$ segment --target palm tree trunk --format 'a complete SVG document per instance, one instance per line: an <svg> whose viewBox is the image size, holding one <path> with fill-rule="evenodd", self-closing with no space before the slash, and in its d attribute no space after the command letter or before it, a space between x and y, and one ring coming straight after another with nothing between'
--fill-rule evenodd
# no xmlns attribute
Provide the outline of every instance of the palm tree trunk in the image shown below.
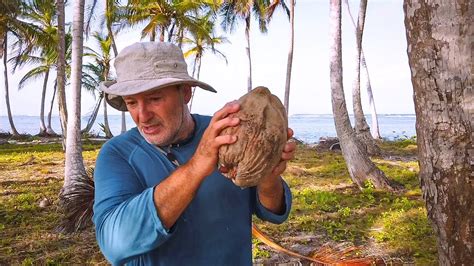
<svg viewBox="0 0 474 266"><path fill-rule="evenodd" d="M160 42L164 42L165 38L165 27L161 27L160 30Z"/></svg>
<svg viewBox="0 0 474 266"><path fill-rule="evenodd" d="M66 193L71 189L71 185L77 180L86 175L82 154L82 148L80 128L81 122L81 80L82 66L83 44L84 5L84 0L76 0L74 3L73 26L72 56L71 75L71 95L72 101L71 116L68 120L66 144L65 167L65 180L63 188L63 192Z"/></svg>
<svg viewBox="0 0 474 266"><path fill-rule="evenodd" d="M248 91L251 91L252 89L252 66L251 59L250 40L250 23L251 19L250 14L246 19L246 24L245 33L247 44L246 51L248 58L249 65L248 84Z"/></svg>
<svg viewBox="0 0 474 266"><path fill-rule="evenodd" d="M5 89L5 98L7 110L8 117L13 136L18 136L19 134L14 124L10 104L9 96L9 92L8 71L7 60L8 50L7 52L8 46L8 33L5 33L3 41L3 51L4 49L3 56L4 75Z"/></svg>
<svg viewBox="0 0 474 266"><path fill-rule="evenodd" d="M341 31L341 0L330 0L330 78L332 101L332 105L334 116L337 135L340 141L343 155L351 177L354 183L356 183L360 188L364 187L366 181L368 180L377 188L384 188L389 190L393 189L383 172L374 165L369 159L366 151L357 139L351 126L346 106L343 87Z"/></svg>
<svg viewBox="0 0 474 266"><path fill-rule="evenodd" d="M193 66L192 77L199 79L200 63L200 58L199 54L196 54ZM191 113L192 107L192 106L196 89L196 87L194 87L192 91L192 94L191 99L189 105L189 110ZM199 68L198 72L197 77L195 76L196 72L196 67L199 63Z"/></svg>
<svg viewBox="0 0 474 266"><path fill-rule="evenodd" d="M63 138L63 148L65 148L65 140L67 136L67 118L68 118L66 102L65 85L66 80L65 67L65 56L66 52L65 41L65 17L64 0L57 0L58 20L58 36L59 34L58 49L57 76L58 104Z"/></svg>
<svg viewBox="0 0 474 266"><path fill-rule="evenodd" d="M172 37L174 33L174 30L176 25L176 21L174 21L169 31L168 32L168 42L172 42Z"/></svg>
<svg viewBox="0 0 474 266"><path fill-rule="evenodd" d="M111 38L112 46L115 57L119 56L118 55L118 50L115 41L114 35L110 23L107 23L107 27L109 36ZM127 129L126 128L126 119L125 112L122 111L121 114L121 133L125 133Z"/></svg>
<svg viewBox="0 0 474 266"><path fill-rule="evenodd" d="M370 127L368 126L362 106L361 100L360 85L360 62L362 41L367 3L367 0L361 0L360 5L358 23L356 30L356 46L357 50L356 55L356 77L353 83L353 106L355 125L356 135L367 148L367 152L371 155L376 155L380 154L380 149L376 144L370 133Z"/></svg>
<svg viewBox="0 0 474 266"><path fill-rule="evenodd" d="M103 102L104 116L104 131L106 138L112 138L113 136L113 134L111 133L108 121L107 106L107 101L104 100Z"/></svg>
<svg viewBox="0 0 474 266"><path fill-rule="evenodd" d="M369 73L364 54L361 48L361 66L363 70L367 94L369 101L369 107L371 114L371 128L370 126L372 137L375 139L382 139L381 135L380 134L379 126L377 113L370 80Z"/></svg>
<svg viewBox="0 0 474 266"><path fill-rule="evenodd" d="M456 1L456 5L449 1L433 0L422 1L416 0L405 0L404 5L408 55L414 94L418 151L421 186L429 217L437 236L439 265L474 265L474 122L474 91L472 55L474 25L471 20L474 8L471 0Z"/></svg>
<svg viewBox="0 0 474 266"><path fill-rule="evenodd" d="M53 94L51 101L50 110L49 108L48 117L48 123L46 133L49 135L56 135L56 134L52 128L51 122L53 106L55 97L56 96L57 88L57 84L55 81L54 85Z"/></svg>
<svg viewBox="0 0 474 266"><path fill-rule="evenodd" d="M48 80L49 76L49 71L48 69L45 73L44 81L43 86L41 101L40 118L40 130L39 135L43 135L46 134L46 127L44 118L45 102L46 93Z"/></svg>
<svg viewBox="0 0 474 266"><path fill-rule="evenodd" d="M92 113L85 128L81 130L81 133L84 134L88 133L91 129L97 117L98 111L99 111L101 102L104 96L104 95L102 92L99 97Z"/></svg>
<svg viewBox="0 0 474 266"><path fill-rule="evenodd" d="M369 73L364 53L362 46L361 47L361 66L363 70L365 83L368 97L369 101L369 106L371 113L371 128L370 126L372 137L375 139L381 139L376 109L370 80ZM353 25L355 30L357 30L357 26L351 12L350 7L348 0L343 0L347 8L349 16Z"/></svg>
<svg viewBox="0 0 474 266"><path fill-rule="evenodd" d="M290 0L290 46L288 56L287 67L286 80L285 89L284 104L287 114L288 116L289 114L289 108L290 86L291 82L292 64L293 60L294 40L294 8L295 0Z"/></svg>

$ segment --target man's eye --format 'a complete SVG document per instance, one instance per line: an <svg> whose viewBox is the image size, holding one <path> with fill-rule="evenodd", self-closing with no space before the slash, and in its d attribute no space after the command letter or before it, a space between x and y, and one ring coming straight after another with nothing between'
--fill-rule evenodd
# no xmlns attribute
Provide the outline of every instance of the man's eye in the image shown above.
<svg viewBox="0 0 474 266"><path fill-rule="evenodd" d="M132 106L136 104L136 102L126 102L128 101L125 102L127 106Z"/></svg>
<svg viewBox="0 0 474 266"><path fill-rule="evenodd" d="M150 100L151 101L155 102L161 100L161 97L151 97Z"/></svg>

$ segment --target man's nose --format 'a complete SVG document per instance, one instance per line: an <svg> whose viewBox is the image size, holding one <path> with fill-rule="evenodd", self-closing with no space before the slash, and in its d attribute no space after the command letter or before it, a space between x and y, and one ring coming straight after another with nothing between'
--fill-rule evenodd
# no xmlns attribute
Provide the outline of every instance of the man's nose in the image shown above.
<svg viewBox="0 0 474 266"><path fill-rule="evenodd" d="M150 109L146 103L140 103L139 106L138 111L140 122L146 122L150 120L153 116L153 112Z"/></svg>

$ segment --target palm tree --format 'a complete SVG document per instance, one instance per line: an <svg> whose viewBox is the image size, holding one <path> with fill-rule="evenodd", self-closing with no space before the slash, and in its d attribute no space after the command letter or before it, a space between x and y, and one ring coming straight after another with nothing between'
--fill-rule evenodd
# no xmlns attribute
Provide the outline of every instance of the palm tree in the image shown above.
<svg viewBox="0 0 474 266"><path fill-rule="evenodd" d="M356 136L351 126L346 106L343 86L341 32L341 0L330 0L330 77L332 101L332 105L334 116L337 135L340 141L343 155L351 177L354 183L356 183L360 188L364 187L367 181L371 182L376 188L384 188L390 190L394 189L382 171L375 166L370 160L366 151Z"/></svg>
<svg viewBox="0 0 474 266"><path fill-rule="evenodd" d="M10 59L14 64L14 70L28 63L40 64L26 73L19 83L19 89L21 89L30 81L34 79L43 77L43 85L41 101L40 116L40 130L39 135L43 135L47 134L47 129L44 118L45 99L48 81L51 68L57 62L57 52L54 48L57 40L56 9L53 1L43 0L31 0L25 7L25 11L23 17L36 26L35 28L38 38L34 42L19 50L18 55ZM14 46L22 47L23 40L19 40ZM34 55L34 50L40 50L39 55Z"/></svg>
<svg viewBox="0 0 474 266"><path fill-rule="evenodd" d="M295 0L290 0L289 18L290 20L290 45L288 55L287 68L285 88L284 103L285 108L288 116L289 112L289 100L290 90L291 78L292 66L294 46L294 10ZM275 0L269 8L268 17L270 19L276 7L280 5L284 7L288 13L288 9L283 1L279 0Z"/></svg>
<svg viewBox="0 0 474 266"><path fill-rule="evenodd" d="M13 136L17 136L19 134L14 124L10 103L9 94L8 67L7 63L8 51L8 37L9 33L21 38L22 33L22 29L25 27L24 22L23 22L17 18L21 15L23 4L20 0L13 0L11 1L1 1L0 4L0 55L3 59L4 74L5 86L5 99L7 110L8 117Z"/></svg>
<svg viewBox="0 0 474 266"><path fill-rule="evenodd" d="M106 0L105 14L104 18L109 38L110 37L114 55L116 58L118 55L118 51L115 40L114 33L113 29L112 28L113 23L117 22L119 20L118 13L118 8L120 4L120 0ZM121 111L121 133L124 133L126 130L126 121L125 112Z"/></svg>
<svg viewBox="0 0 474 266"><path fill-rule="evenodd" d="M83 65L82 82L83 87L85 88L96 98L95 91L99 91L99 96L97 100L96 104L88 120L88 122L85 128L81 130L82 134L88 133L91 129L95 121L102 101L104 96L105 95L97 89L100 87L100 82L102 75L102 71L100 66L92 63L87 63L89 64Z"/></svg>
<svg viewBox="0 0 474 266"><path fill-rule="evenodd" d="M90 79L94 80L95 83L98 84L102 81L106 81L111 79L110 75L110 71L111 65L110 63L112 59L111 54L112 44L112 40L109 35L105 36L98 32L94 32L93 36L100 49L98 52L90 48L86 47L86 51L85 56L93 58L96 64L90 64L86 65L86 70L89 75ZM107 109L107 102L103 100L104 118L104 131L107 138L113 137L109 127Z"/></svg>
<svg viewBox="0 0 474 266"><path fill-rule="evenodd" d="M201 31L195 15L200 9L205 8L211 5L209 1L201 0L190 1L170 0L129 0L125 10L125 14L121 14L121 18L127 20L130 26L134 26L138 24L147 23L142 30L142 38L149 37L151 41L155 41L157 32L161 43L165 41L167 35L168 42L172 42L174 37L179 37L174 41L179 43L179 39L183 36L185 31Z"/></svg>
<svg viewBox="0 0 474 266"><path fill-rule="evenodd" d="M18 59L15 57L11 58L10 61L14 61L21 62L21 64L28 62L37 62L41 65L35 67L27 72L21 79L18 85L18 89L22 89L30 82L38 78L43 77L43 83L41 100L40 119L40 130L38 135L47 135L47 129L44 117L45 103L46 94L48 81L51 68L54 64L56 59L51 57L51 54L47 55L39 56L27 55L19 56L23 59Z"/></svg>
<svg viewBox="0 0 474 266"><path fill-rule="evenodd" d="M72 54L71 79L71 100L72 98L71 116L68 120L66 143L65 168L65 180L63 188L63 192L67 193L72 188L72 184L77 180L87 175L85 169L83 161L80 129L81 107L81 83L82 67L83 45L84 2L84 0L78 0L74 2L73 25Z"/></svg>
<svg viewBox="0 0 474 266"><path fill-rule="evenodd" d="M225 0L221 7L221 14L223 18L221 25L224 30L232 32L234 30L235 24L237 20L241 20L245 21L245 35L247 43L246 51L249 65L248 74L248 91L252 90L252 65L251 60L250 37L250 31L252 12L257 19L259 24L259 28L262 33L267 33L267 18L266 13L268 6L268 1L250 0Z"/></svg>
<svg viewBox="0 0 474 266"><path fill-rule="evenodd" d="M203 26L201 27L208 29L208 33L204 34L203 35L201 31L197 32L190 32L190 37L183 37L183 44L189 48L184 52L184 57L194 57L192 76L199 80L200 71L202 62L202 58L205 52L208 51L212 52L213 54L220 55L227 63L227 59L225 55L220 51L215 48L215 45L229 42L225 37L221 36L214 37L213 31L214 27L214 23L211 18L211 14L207 14L207 15L199 19L199 23ZM191 110L194 96L195 92L195 87L193 91L189 109ZM207 36L212 36L210 38Z"/></svg>
<svg viewBox="0 0 474 266"><path fill-rule="evenodd" d="M363 70L363 73L365 77L367 94L369 99L369 107L371 111L371 117L372 122L370 127L372 136L375 139L382 139L380 134L378 121L376 108L370 81L369 73L366 61L362 47L361 46L360 57L360 63ZM347 8L349 16L353 25L355 30L357 31L357 26L351 12L350 7L348 0L343 0Z"/></svg>
<svg viewBox="0 0 474 266"><path fill-rule="evenodd" d="M416 115L416 124L421 186L426 204L428 216L437 235L439 265L474 265L474 192L474 91L472 51L474 25L472 21L472 0L461 0L455 2L426 0L421 5L419 1L405 0L404 5L408 56L414 93L414 100Z"/></svg>
<svg viewBox="0 0 474 266"><path fill-rule="evenodd" d="M58 57L56 68L57 66L57 78L56 82L57 86L58 105L59 109L62 132L63 140L63 149L65 149L66 145L65 141L67 136L67 118L68 118L66 102L65 86L66 80L66 45L65 22L65 13L64 0L57 0L56 5L58 17L58 41L57 45Z"/></svg>
<svg viewBox="0 0 474 266"><path fill-rule="evenodd" d="M360 63L362 40L363 33L365 21L365 17L367 4L367 0L360 0L360 7L359 12L358 25L356 31L356 46L357 50L356 55L356 78L354 79L352 96L353 100L353 108L355 124L355 129L357 137L359 138L362 144L366 146L367 150L370 155L375 155L380 154L380 148L376 144L373 138L370 133L370 129L366 121L361 101L360 84Z"/></svg>

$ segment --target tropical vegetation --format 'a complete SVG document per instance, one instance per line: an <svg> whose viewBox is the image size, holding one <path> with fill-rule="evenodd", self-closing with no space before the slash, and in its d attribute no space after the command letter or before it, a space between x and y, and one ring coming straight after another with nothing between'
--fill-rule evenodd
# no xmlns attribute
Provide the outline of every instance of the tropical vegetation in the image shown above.
<svg viewBox="0 0 474 266"><path fill-rule="evenodd" d="M417 241L406 236L408 232L420 237L433 238L433 233L427 225L427 216L433 224L434 233L438 241L439 264L473 264L472 246L474 241L471 230L474 208L472 188L472 110L467 107L472 101L472 88L470 47L474 25L469 23L468 0L460 0L457 6L437 0L428 0L423 6L413 0L404 0L409 62L411 69L417 120L417 138L421 187L428 208L410 202L410 197L420 198L421 191L412 191L415 176L410 175L410 181L391 175L389 167L380 162L383 158L377 125L373 125L372 136L364 115L360 98L361 68L366 67L362 46L367 0L361 0L357 22L352 19L355 29L357 54L352 96L355 118L355 128L350 124L343 86L341 32L342 0L330 0L330 74L332 105L336 129L342 151L344 166L333 170L346 172L356 190L337 195L320 187L315 190L310 186L318 183L311 169L289 168L296 175L312 175L308 188L300 188L300 179L288 177L295 189L297 211L293 211L294 222L302 227L309 226L309 230L323 230L334 240L364 241L371 237L379 241ZM217 46L226 42L226 36L215 36L216 25L220 24L224 32L232 32L239 21L244 22L248 68L248 90L252 89L252 65L250 31L252 21L257 20L260 32L265 33L276 8L282 8L289 16L292 30L287 67L287 79L285 91L285 106L288 112L292 63L294 28L294 0L290 0L290 9L284 0L109 0L102 3L96 0L74 0L72 23L66 20L65 5L71 3L63 0L0 0L0 56L3 62L5 103L12 136L18 138L9 93L10 89L9 72L28 68L17 87L25 91L35 79L42 79L39 116L39 136L54 135L50 125L53 102L57 98L62 132L61 150L65 152L63 182L58 204L69 218L68 207L74 206L79 193L90 176L86 171L80 122L82 88L97 94L98 84L114 78L111 62L118 52L116 37L124 28L139 28L143 40L177 43L193 62L193 75L199 77L202 60L207 51L227 59ZM10 209L0 209L0 233L2 237L2 254L10 254L14 251L3 246L12 243L4 240L5 228L30 223L21 218L23 214L32 219L37 210L32 202L39 199L23 191L6 189L1 196L21 194L18 201L4 201L18 213L12 213ZM108 138L112 137L107 120L107 102L99 91L97 106L92 115L91 124L95 120L101 101L104 107L104 130ZM376 227L360 228L358 224L351 224L347 217L367 213L365 224ZM94 24L94 13L101 4L105 5L102 23ZM46 96L51 89L53 93L47 124L45 120ZM29 165L39 158L33 154L24 164L7 157L15 167ZM84 39L91 34L98 45L84 49ZM390 208L380 217L371 215L378 212L371 208ZM35 259L26 257L17 263L29 264L36 263ZM306 208L317 208L317 214L308 214ZM399 232L406 239L400 239L388 231ZM434 254L431 247L418 251ZM2 181L2 185L17 184L10 180ZM74 225L69 227L74 231L85 227ZM105 25L106 31L90 30ZM258 253L260 244L256 240L254 250ZM268 227L276 236L284 234ZM66 105L66 90L71 101ZM304 218L295 215L300 211L305 214ZM90 131L88 124L82 133ZM414 258L421 253L409 253ZM400 222L401 228L390 221ZM90 9L85 8L86 2L91 5ZM355 198L362 202L349 202ZM364 200L371 202L366 207ZM122 133L126 126L122 122ZM411 225L403 224L407 219ZM369 83L367 90L372 94ZM264 250L259 255L266 256ZM432 257L426 259L431 263Z"/></svg>

